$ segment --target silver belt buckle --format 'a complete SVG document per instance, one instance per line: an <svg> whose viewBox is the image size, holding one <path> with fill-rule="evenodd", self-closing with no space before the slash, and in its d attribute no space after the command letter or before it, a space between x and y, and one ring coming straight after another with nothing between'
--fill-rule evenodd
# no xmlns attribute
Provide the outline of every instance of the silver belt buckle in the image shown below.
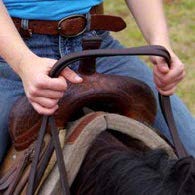
<svg viewBox="0 0 195 195"><path fill-rule="evenodd" d="M87 27L87 18L83 15L77 14L79 15L72 15L64 18L59 21L58 24L57 29L60 35L67 38L76 37L82 34L86 31ZM62 28L61 24L67 20L70 19L76 18L78 17L83 18L85 21L85 25L83 29L79 32L75 34L71 35L66 34L62 32Z"/></svg>

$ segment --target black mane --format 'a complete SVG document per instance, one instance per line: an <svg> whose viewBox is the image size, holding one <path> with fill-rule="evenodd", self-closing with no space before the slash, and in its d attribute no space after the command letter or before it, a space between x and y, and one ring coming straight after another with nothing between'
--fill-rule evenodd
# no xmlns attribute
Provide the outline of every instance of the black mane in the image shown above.
<svg viewBox="0 0 195 195"><path fill-rule="evenodd" d="M144 151L139 149L144 147L141 141L131 138L131 147L125 145L108 132L102 132L93 143L89 150L89 151L71 188L72 194L86 195L90 194L91 195L176 195L180 184L177 179L174 167L177 161L176 159L170 159L165 150L148 150ZM192 194L191 193L183 192L182 195Z"/></svg>

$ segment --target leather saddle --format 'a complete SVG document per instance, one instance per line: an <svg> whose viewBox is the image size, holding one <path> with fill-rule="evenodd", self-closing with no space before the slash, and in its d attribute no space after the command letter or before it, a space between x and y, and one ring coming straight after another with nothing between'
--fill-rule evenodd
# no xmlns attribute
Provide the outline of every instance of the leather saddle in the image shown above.
<svg viewBox="0 0 195 195"><path fill-rule="evenodd" d="M76 54L71 54L60 59L54 66L50 74L51 77L58 77L60 73L65 67L74 62L80 60L80 65L78 71L84 81L80 84L74 84L68 83L68 88L63 97L59 102L59 108L53 117L44 116L42 121L42 116L37 113L31 106L26 97L22 97L16 102L11 111L9 125L10 133L13 143L12 152L11 152L12 157L17 154L20 157L18 161L11 161L11 165L8 165L9 168L0 168L0 193L5 194L21 194L24 186L28 185L28 189L22 193L27 194L33 194L41 179L41 177L55 147L60 170L62 187L63 194L69 194L67 189L68 185L66 171L63 162L62 151L59 151L59 141L56 135L59 129L65 129L69 121L73 121L79 118L83 115L82 108L87 107L97 111L102 111L115 113L152 125L154 121L156 113L156 103L152 92L148 86L142 82L132 78L115 75L105 75L96 72L95 65L97 57L120 55L156 55L164 57L169 62L169 53L162 46L149 46L119 50L100 50L99 47L101 43L100 39L96 38L94 39L83 40L83 47L84 51ZM25 182L18 188L18 184L25 172L26 176ZM23 163L18 167L18 162ZM31 168L26 168L29 163ZM45 136L45 130L49 139ZM7 167L5 164L1 167Z"/></svg>
<svg viewBox="0 0 195 195"><path fill-rule="evenodd" d="M88 107L94 110L99 110L116 113L150 124L153 123L156 112L156 103L153 94L148 86L142 82L133 78L115 75L108 75L97 73L95 67L95 63L96 57L91 57L81 60L78 72L83 77L83 82L80 84L76 84L68 83L68 87L66 92L63 97L59 102L59 108L54 116L56 124L58 128L64 128L65 124L72 119L79 118L79 112L84 107ZM14 145L17 150L22 150L28 147L33 142L36 140L41 124L42 118L31 106L26 97L22 97L16 102L11 111L9 127L12 140ZM98 49L102 40L99 39L83 40L83 49L87 51L87 49Z"/></svg>

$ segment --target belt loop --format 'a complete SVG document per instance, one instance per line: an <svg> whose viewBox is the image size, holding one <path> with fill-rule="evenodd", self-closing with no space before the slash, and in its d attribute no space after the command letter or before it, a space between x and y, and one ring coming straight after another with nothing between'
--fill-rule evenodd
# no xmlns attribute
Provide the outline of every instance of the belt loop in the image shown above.
<svg viewBox="0 0 195 195"><path fill-rule="evenodd" d="M28 30L28 20L26 19L22 19L21 22L21 28L25 30Z"/></svg>
<svg viewBox="0 0 195 195"><path fill-rule="evenodd" d="M86 26L86 31L90 31L91 29L91 16L90 12L86 14L87 23Z"/></svg>
<svg viewBox="0 0 195 195"><path fill-rule="evenodd" d="M22 37L26 38L30 38L32 35L32 31L29 27L29 20L27 19L22 19L21 22L20 35L21 33Z"/></svg>

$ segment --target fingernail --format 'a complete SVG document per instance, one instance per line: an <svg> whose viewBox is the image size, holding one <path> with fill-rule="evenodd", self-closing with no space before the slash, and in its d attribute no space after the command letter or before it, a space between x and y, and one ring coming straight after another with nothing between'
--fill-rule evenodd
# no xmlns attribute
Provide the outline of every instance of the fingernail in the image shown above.
<svg viewBox="0 0 195 195"><path fill-rule="evenodd" d="M55 112L59 109L59 105L56 105L55 107L55 111L53 112Z"/></svg>
<svg viewBox="0 0 195 195"><path fill-rule="evenodd" d="M168 65L167 64L163 64L163 68L164 67L168 68Z"/></svg>
<svg viewBox="0 0 195 195"><path fill-rule="evenodd" d="M76 76L75 79L77 81L82 81L82 78L78 76Z"/></svg>

